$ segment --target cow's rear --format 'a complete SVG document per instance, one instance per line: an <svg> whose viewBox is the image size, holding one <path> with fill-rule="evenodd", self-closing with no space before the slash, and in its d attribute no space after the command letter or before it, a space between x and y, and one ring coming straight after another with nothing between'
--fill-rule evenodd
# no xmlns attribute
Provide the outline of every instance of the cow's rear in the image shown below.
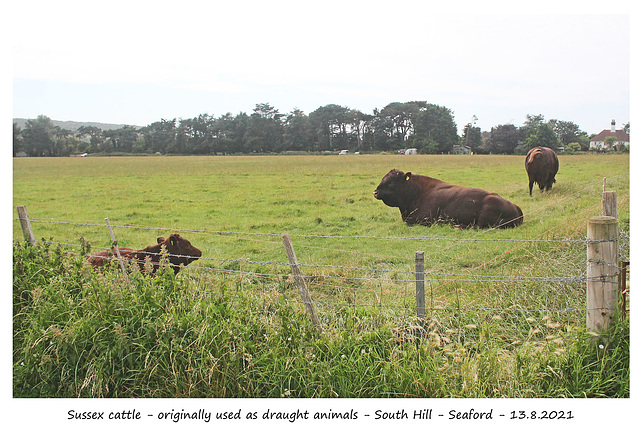
<svg viewBox="0 0 640 432"><path fill-rule="evenodd" d="M556 153L551 149L546 147L536 147L528 151L525 160L525 168L527 172L529 180L529 195L531 196L534 183L538 184L541 192L550 190L556 181L555 176L558 173L559 163Z"/></svg>
<svg viewBox="0 0 640 432"><path fill-rule="evenodd" d="M523 220L523 213L520 207L503 198L496 194L489 194L484 198L482 208L478 215L477 226L480 228L487 228L491 227L500 228L507 228L516 227L522 224Z"/></svg>

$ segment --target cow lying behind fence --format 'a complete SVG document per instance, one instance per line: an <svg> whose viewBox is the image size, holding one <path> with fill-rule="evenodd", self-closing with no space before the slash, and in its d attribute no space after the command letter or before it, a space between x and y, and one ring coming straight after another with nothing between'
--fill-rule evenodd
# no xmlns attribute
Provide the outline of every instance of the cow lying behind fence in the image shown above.
<svg viewBox="0 0 640 432"><path fill-rule="evenodd" d="M519 226L523 220L523 214L520 208L516 205L494 193L480 189L453 185L440 180L425 176L407 173L394 169L385 175L374 193L375 198L381 200L390 207L399 207L403 221L409 225L417 224L430 225L438 221L450 222L464 228L475 227L482 228L497 227L502 228Z"/></svg>
<svg viewBox="0 0 640 432"><path fill-rule="evenodd" d="M168 238L158 237L156 245L152 245L140 250L136 250L122 247L119 248L120 254L127 265L131 263L137 263L143 272L145 268L145 262L149 261L153 268L152 272L155 272L160 266L160 261L165 250L168 260L170 266L176 274L180 271L181 265L187 266L190 263L200 258L202 254L201 250L195 247L186 239L177 234L172 234ZM117 258L111 250L106 250L87 255L87 259L94 268L100 268Z"/></svg>

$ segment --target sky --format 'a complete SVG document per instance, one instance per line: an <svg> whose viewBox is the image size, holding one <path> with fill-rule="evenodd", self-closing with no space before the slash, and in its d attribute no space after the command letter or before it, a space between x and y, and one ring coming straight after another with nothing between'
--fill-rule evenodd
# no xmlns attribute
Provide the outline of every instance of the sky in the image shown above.
<svg viewBox="0 0 640 432"><path fill-rule="evenodd" d="M485 131L502 124L523 125L528 114L572 122L591 135L609 127L614 118L619 129L630 120L630 1L589 2L540 1L525 10L511 2L495 1L474 2L451 0L444 6L434 7L430 1L239 1L121 1L101 2L36 0L14 4L10 22L12 43L12 117L34 118L42 114L56 120L111 123L144 126L163 119L190 118L203 114L214 116L252 112L258 103L269 103L285 115L297 107L307 114L324 105L336 104L369 113L390 103L422 100L451 109L459 130L477 118L476 126Z"/></svg>

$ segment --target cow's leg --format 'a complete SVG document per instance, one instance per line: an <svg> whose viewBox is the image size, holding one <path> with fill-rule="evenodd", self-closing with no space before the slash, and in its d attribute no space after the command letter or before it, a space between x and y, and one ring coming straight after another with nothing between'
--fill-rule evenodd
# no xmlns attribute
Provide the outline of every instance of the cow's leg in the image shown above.
<svg viewBox="0 0 640 432"><path fill-rule="evenodd" d="M548 178L546 182L546 186L545 188L546 192L549 192L552 188L554 181L554 179L552 178Z"/></svg>

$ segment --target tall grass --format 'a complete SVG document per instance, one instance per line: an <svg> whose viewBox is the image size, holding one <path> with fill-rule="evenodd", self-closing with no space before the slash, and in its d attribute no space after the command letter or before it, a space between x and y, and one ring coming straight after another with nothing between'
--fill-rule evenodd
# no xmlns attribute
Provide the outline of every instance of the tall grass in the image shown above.
<svg viewBox="0 0 640 432"><path fill-rule="evenodd" d="M595 342L592 336L576 329L554 333L562 342L535 337L535 332L519 344L506 346L497 338L502 330L500 320L486 321L476 329L477 338L465 342L447 338L447 332L434 327L420 338L411 330L417 327L410 319L358 308L345 315L340 323L317 333L297 303L286 301L286 287L238 291L230 277L227 281L194 279L185 272L177 275L165 268L156 278L133 272L128 283L115 271L93 272L80 257L43 243L34 247L17 241L14 245L13 284L14 344L13 353L14 397L488 397L629 397L629 321L618 320L610 331Z"/></svg>

